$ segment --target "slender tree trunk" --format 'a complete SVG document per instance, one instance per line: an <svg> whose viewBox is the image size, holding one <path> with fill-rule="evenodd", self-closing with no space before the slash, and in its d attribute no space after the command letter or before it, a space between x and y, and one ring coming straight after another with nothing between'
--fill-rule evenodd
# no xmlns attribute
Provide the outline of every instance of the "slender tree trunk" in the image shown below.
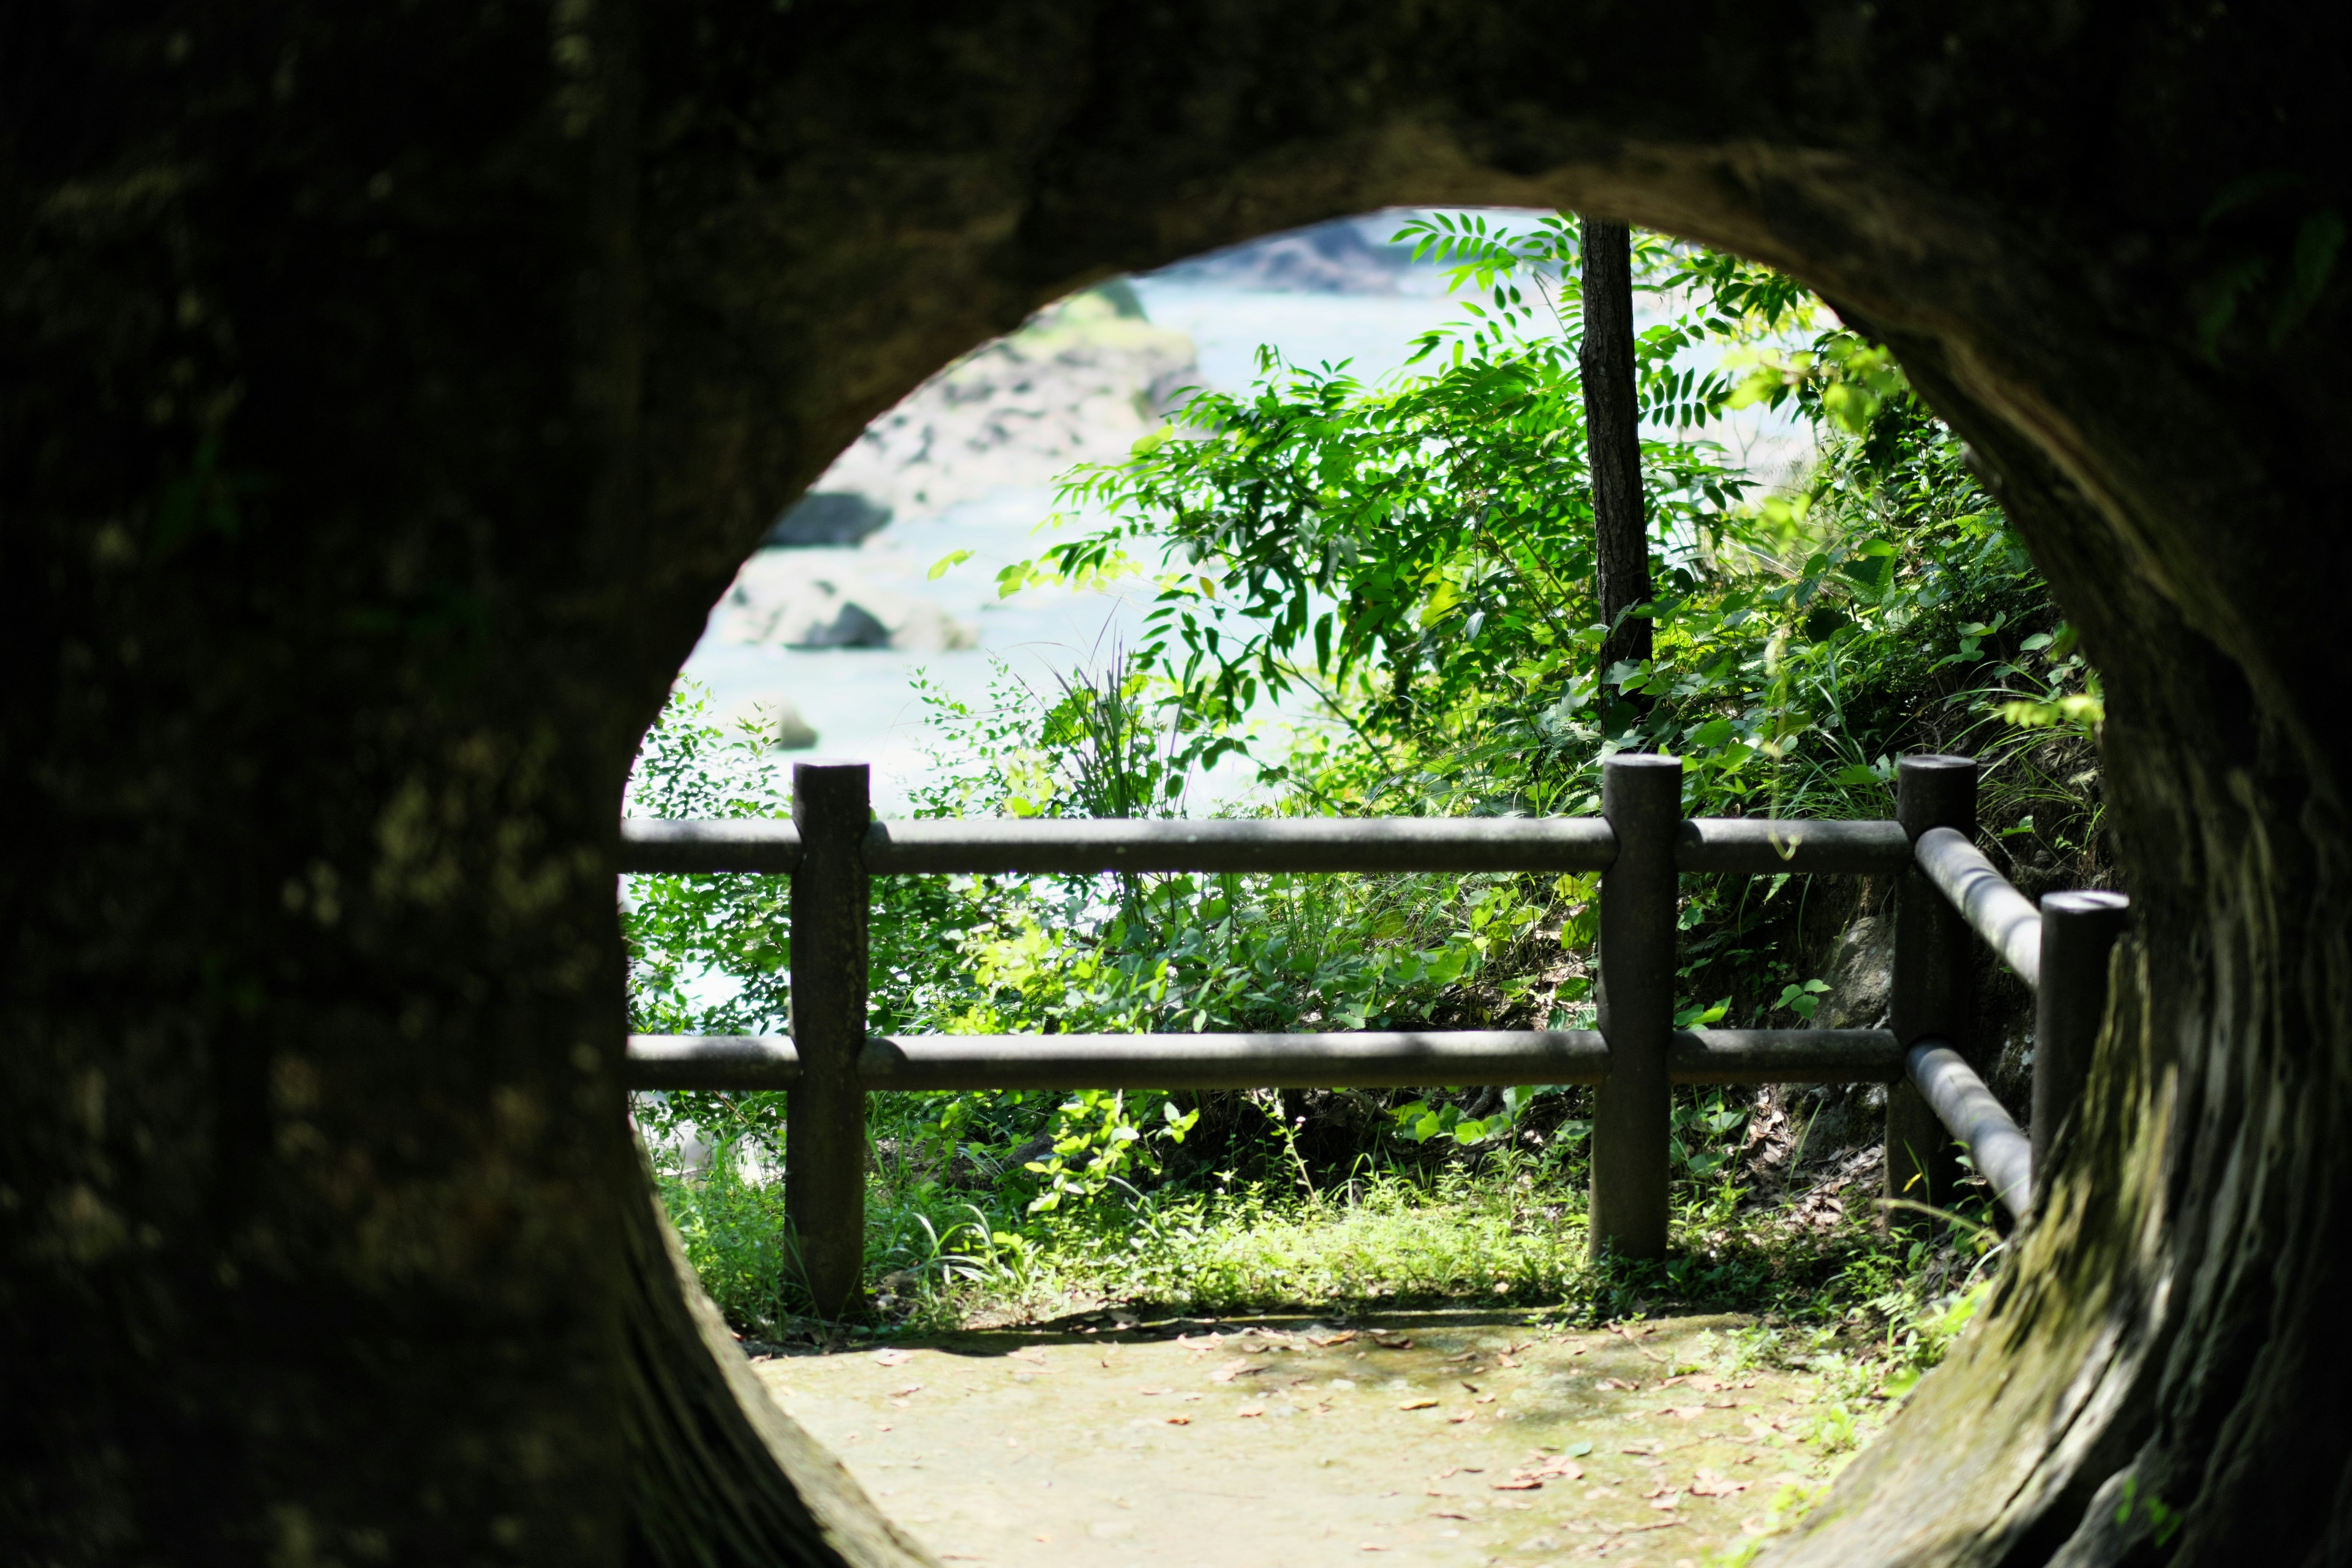
<svg viewBox="0 0 2352 1568"><path fill-rule="evenodd" d="M1629 226L1586 217L1580 220L1582 332L1579 352L1588 460L1591 481L1601 618L1612 628L1600 651L1597 673L1605 680L1619 664L1648 661L1653 654L1653 623L1625 611L1652 598L1646 508L1641 471Z"/></svg>

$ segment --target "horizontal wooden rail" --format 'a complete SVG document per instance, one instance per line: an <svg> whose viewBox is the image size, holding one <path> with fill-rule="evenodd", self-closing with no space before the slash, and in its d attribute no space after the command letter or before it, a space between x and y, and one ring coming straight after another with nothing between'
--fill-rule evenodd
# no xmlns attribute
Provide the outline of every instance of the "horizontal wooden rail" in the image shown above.
<svg viewBox="0 0 2352 1568"><path fill-rule="evenodd" d="M861 850L868 874L1097 874L1118 872L1585 872L1607 869L1616 857L1616 838L1607 821L1595 817L1493 818L877 821L867 829ZM1677 829L1673 853L1677 870L1739 874L1890 872L1907 864L1910 844L1897 823L1780 821L1761 819L1685 819ZM622 824L622 869L635 873L792 872L800 862L801 842L792 824L763 818L682 821L630 819Z"/></svg>
<svg viewBox="0 0 2352 1568"><path fill-rule="evenodd" d="M875 823L864 845L867 868L872 873L1351 872L1591 871L1605 868L1615 856L1615 839L1607 823L1596 818L1376 818L957 821L889 821Z"/></svg>
<svg viewBox="0 0 2352 1568"><path fill-rule="evenodd" d="M2033 904L2007 881L1966 836L1950 828L1937 827L1920 834L1916 849L1918 864L1936 886L2006 963L2030 985L2039 985L2042 917Z"/></svg>
<svg viewBox="0 0 2352 1568"><path fill-rule="evenodd" d="M1755 875L1800 874L1881 874L1899 871L1908 865L1912 852L1908 837L1897 821L1811 821L1760 818L1696 818L1680 822L1675 847L1675 868L1680 871Z"/></svg>
<svg viewBox="0 0 2352 1568"><path fill-rule="evenodd" d="M860 1079L869 1089L1117 1089L1367 1088L1454 1084L1517 1084L1596 1082L1607 1073L1608 1049L1597 1031L1481 1031L1155 1035L957 1036L869 1039L859 1061Z"/></svg>
<svg viewBox="0 0 2352 1568"><path fill-rule="evenodd" d="M1106 1089L1389 1088L1594 1084L1588 1243L1596 1254L1663 1257L1669 1243L1672 1085L1885 1082L1887 1192L1935 1210L1952 1202L1956 1138L2011 1215L2029 1213L2036 1169L2049 1169L1972 1067L1971 930L2038 991L2034 1133L2047 1145L2078 1097L2105 1006L2107 956L2126 915L2118 894L2057 895L2039 912L1975 849L1977 763L1960 756L1906 756L1898 763L1895 821L1680 818L1682 763L1669 756L1622 754L1603 760L1601 816L1582 817L875 821L865 764L800 763L794 771L795 819L633 820L619 825L623 872L793 876L792 1015L801 1037L632 1037L623 1080L633 1090L790 1090L786 1198L819 1312L856 1311L863 1289L864 1096L876 1091ZM1170 873L1600 873L1601 1031L1454 1031L1264 1034L873 1037L865 1033L868 889L876 874L1083 875ZM1887 1030L1675 1030L1678 873L1888 875L1896 886L1895 961Z"/></svg>
<svg viewBox="0 0 2352 1568"><path fill-rule="evenodd" d="M1903 1077L1902 1053L1892 1033L1880 1029L1676 1030L1669 1039L1668 1077L1676 1084L1719 1084L1896 1082Z"/></svg>
<svg viewBox="0 0 2352 1568"><path fill-rule="evenodd" d="M621 870L625 873L677 874L745 873L788 874L799 868L802 853L801 838L793 822L764 818L698 819L688 820L625 818L621 825Z"/></svg>
<svg viewBox="0 0 2352 1568"><path fill-rule="evenodd" d="M1190 1089L1388 1087L1598 1083L1608 1075L1609 1051L1601 1035L1591 1031L1429 1031L1262 1034L870 1037L857 1059L857 1079L867 1091L1041 1089ZM1669 1077L1681 1084L1896 1081L1904 1071L1894 1036L1883 1030L1701 1030L1675 1032L1667 1050ZM634 1037L629 1041L626 1080L632 1089L761 1089L788 1088L799 1078L799 1059L788 1037Z"/></svg>
<svg viewBox="0 0 2352 1568"><path fill-rule="evenodd" d="M2012 1216L2022 1221L2032 1210L2033 1197L2032 1142L1968 1061L1945 1040L1931 1038L1918 1041L1906 1055L1907 1074L1947 1130L1968 1150L1977 1172L1992 1188L1998 1200Z"/></svg>

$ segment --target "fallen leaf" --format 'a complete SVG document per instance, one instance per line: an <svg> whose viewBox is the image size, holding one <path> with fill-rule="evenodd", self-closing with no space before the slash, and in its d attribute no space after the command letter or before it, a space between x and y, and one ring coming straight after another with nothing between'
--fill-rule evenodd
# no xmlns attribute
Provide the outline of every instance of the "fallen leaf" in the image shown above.
<svg viewBox="0 0 2352 1568"><path fill-rule="evenodd" d="M1706 1497L1719 1497L1735 1495L1747 1489L1747 1483L1726 1479L1700 1479L1688 1488L1693 1495Z"/></svg>
<svg viewBox="0 0 2352 1568"><path fill-rule="evenodd" d="M1366 1552L1385 1552L1391 1550L1387 1545L1368 1542L1360 1544L1360 1550Z"/></svg>
<svg viewBox="0 0 2352 1568"><path fill-rule="evenodd" d="M1653 1510L1669 1510L1676 1508L1680 1500L1678 1495L1669 1494L1651 1501L1649 1505Z"/></svg>
<svg viewBox="0 0 2352 1568"><path fill-rule="evenodd" d="M1596 1392L1618 1391L1632 1392L1638 1391L1641 1385L1638 1382L1623 1380L1612 1377L1600 1379L1595 1384Z"/></svg>
<svg viewBox="0 0 2352 1568"><path fill-rule="evenodd" d="M1475 1403L1482 1404L1493 1403L1496 1400L1497 1396L1492 1394L1483 1394L1476 1396Z"/></svg>
<svg viewBox="0 0 2352 1568"><path fill-rule="evenodd" d="M895 1398L906 1398L922 1390L924 1386L919 1383L909 1384L893 1392L891 1396Z"/></svg>
<svg viewBox="0 0 2352 1568"><path fill-rule="evenodd" d="M1264 1416L1265 1406L1262 1405L1249 1405L1241 1407L1236 1413L1237 1417L1247 1418Z"/></svg>
<svg viewBox="0 0 2352 1568"><path fill-rule="evenodd" d="M1046 1364L1046 1356L1041 1348L1032 1346L1015 1349L1008 1352L1010 1356L1038 1365Z"/></svg>
<svg viewBox="0 0 2352 1568"><path fill-rule="evenodd" d="M905 1350L893 1347L876 1352L872 1358L878 1365L888 1367L905 1364L913 1359L912 1353Z"/></svg>
<svg viewBox="0 0 2352 1568"><path fill-rule="evenodd" d="M1396 1350L1411 1349L1412 1342L1408 1335L1383 1335L1376 1332L1372 1336L1373 1342L1380 1348Z"/></svg>
<svg viewBox="0 0 2352 1568"><path fill-rule="evenodd" d="M1488 1483L1493 1489L1503 1490L1522 1490L1539 1489L1544 1484L1541 1479L1531 1477L1515 1477Z"/></svg>
<svg viewBox="0 0 2352 1568"><path fill-rule="evenodd" d="M1192 1417L1188 1415L1172 1415L1165 1418L1167 1424L1181 1426L1191 1425Z"/></svg>
<svg viewBox="0 0 2352 1568"><path fill-rule="evenodd" d="M1448 1510L1433 1510L1430 1516L1433 1518L1468 1521L1474 1516L1466 1512Z"/></svg>
<svg viewBox="0 0 2352 1568"><path fill-rule="evenodd" d="M1401 1410L1411 1411L1435 1407L1439 1402L1433 1398L1417 1398L1402 1403L1399 1406Z"/></svg>
<svg viewBox="0 0 2352 1568"><path fill-rule="evenodd" d="M1320 1347L1328 1348L1352 1342L1357 1336L1355 1331L1341 1331L1327 1336L1309 1336L1312 1342Z"/></svg>
<svg viewBox="0 0 2352 1568"><path fill-rule="evenodd" d="M1705 1413L1706 1407L1702 1405L1682 1406L1671 1407L1660 1412L1685 1420L1696 1419Z"/></svg>
<svg viewBox="0 0 2352 1568"><path fill-rule="evenodd" d="M1174 1389L1154 1386L1139 1388L1136 1392L1142 1396L1152 1397L1174 1393Z"/></svg>

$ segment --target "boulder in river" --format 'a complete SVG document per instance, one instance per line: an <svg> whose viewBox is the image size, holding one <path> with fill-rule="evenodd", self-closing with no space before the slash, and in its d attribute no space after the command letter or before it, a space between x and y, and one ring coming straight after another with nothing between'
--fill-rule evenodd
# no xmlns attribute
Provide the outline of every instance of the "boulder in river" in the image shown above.
<svg viewBox="0 0 2352 1568"><path fill-rule="evenodd" d="M795 548L856 545L888 524L893 515L891 508L877 502L856 490L813 490L783 513L761 540L760 549Z"/></svg>
<svg viewBox="0 0 2352 1568"><path fill-rule="evenodd" d="M826 560L809 552L760 552L745 563L722 605L718 634L721 641L812 648L888 648L914 652L937 652L975 646L975 634L927 599L857 578L854 573L839 569L855 558Z"/></svg>

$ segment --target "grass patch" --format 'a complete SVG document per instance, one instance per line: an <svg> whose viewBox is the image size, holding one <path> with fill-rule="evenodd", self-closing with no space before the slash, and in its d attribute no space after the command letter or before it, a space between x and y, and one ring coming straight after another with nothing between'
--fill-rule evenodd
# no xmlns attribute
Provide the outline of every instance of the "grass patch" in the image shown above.
<svg viewBox="0 0 2352 1568"><path fill-rule="evenodd" d="M878 1172L869 1184L867 1275L879 1309L874 1328L937 1331L984 1323L1042 1321L1107 1306L1209 1315L1288 1310L1340 1313L1471 1304L1507 1306L1576 1326L1673 1314L1733 1312L1754 1315L1778 1364L1851 1363L1855 1378L1903 1393L1958 1331L1999 1253L1991 1231L1965 1215L1925 1235L1883 1227L1867 1207L1821 1222L1798 1201L1759 1203L1736 1184L1685 1184L1663 1262L1588 1258L1582 1170L1504 1151L1473 1166L1368 1171L1310 1194L1295 1184L1232 1180L1144 1192L1120 1181L1095 1199L1043 1214ZM809 1331L779 1184L761 1180L724 1150L704 1173L689 1174L671 1161L656 1171L663 1199L705 1287L741 1332L768 1340Z"/></svg>

